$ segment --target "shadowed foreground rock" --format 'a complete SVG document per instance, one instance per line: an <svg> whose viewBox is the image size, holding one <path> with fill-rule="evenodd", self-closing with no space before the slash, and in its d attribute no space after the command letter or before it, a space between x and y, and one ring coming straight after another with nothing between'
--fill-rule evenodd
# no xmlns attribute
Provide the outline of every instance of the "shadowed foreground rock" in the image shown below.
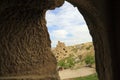
<svg viewBox="0 0 120 80"><path fill-rule="evenodd" d="M35 79L36 80L58 80L59 78L58 74L56 70L56 60L51 51L51 41L50 41L48 32L46 26L45 14L46 10L50 9L54 9L57 5L58 6L62 5L63 2L56 2L56 0L11 0L5 0L7 1L1 0L0 3L0 79L8 79L6 80L13 79L19 79L17 80L24 79L31 80L31 78Z"/></svg>

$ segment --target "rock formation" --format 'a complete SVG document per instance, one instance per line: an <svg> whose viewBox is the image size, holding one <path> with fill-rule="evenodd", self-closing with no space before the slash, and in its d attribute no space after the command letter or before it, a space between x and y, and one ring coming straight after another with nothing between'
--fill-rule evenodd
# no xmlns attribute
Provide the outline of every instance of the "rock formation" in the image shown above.
<svg viewBox="0 0 120 80"><path fill-rule="evenodd" d="M84 44L78 44L71 46L66 46L64 42L61 42L59 40L57 46L53 49L52 50L52 51L55 56L57 60L58 61L59 61L67 57L73 56L74 58L78 58L78 57L82 60L84 60L87 55L93 55L93 57L95 52L94 51L94 47L92 43L93 42L82 43Z"/></svg>
<svg viewBox="0 0 120 80"><path fill-rule="evenodd" d="M61 42L59 40L57 45L52 51L58 61L64 58L69 57L69 56L71 53L70 49L67 47L66 46L64 42Z"/></svg>

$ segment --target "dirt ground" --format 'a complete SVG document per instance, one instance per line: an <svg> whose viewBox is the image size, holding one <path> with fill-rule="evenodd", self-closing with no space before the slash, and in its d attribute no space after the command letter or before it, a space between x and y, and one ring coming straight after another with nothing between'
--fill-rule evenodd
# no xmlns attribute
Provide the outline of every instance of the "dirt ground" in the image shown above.
<svg viewBox="0 0 120 80"><path fill-rule="evenodd" d="M96 73L95 68L84 67L79 69L74 70L68 69L60 71L59 70L59 75L61 79L62 80L72 78L81 77L85 76Z"/></svg>

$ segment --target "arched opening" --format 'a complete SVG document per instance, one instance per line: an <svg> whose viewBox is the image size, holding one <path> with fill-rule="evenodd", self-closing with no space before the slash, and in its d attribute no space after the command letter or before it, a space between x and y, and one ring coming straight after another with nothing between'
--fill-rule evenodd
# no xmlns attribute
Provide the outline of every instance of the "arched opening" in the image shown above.
<svg viewBox="0 0 120 80"><path fill-rule="evenodd" d="M23 75L29 75L33 74L34 75L38 75L40 79L43 78L46 80L50 79L53 80L54 76L54 79L58 79L57 73L56 70L56 61L54 57L51 53L50 46L50 41L48 33L46 28L45 15L45 11L49 9L53 9L56 5L57 2L60 2L64 0L23 0L14 0L8 1L4 0L0 0L0 52L0 79L15 79L20 77L20 79L25 79ZM98 75L99 79L102 80L118 80L119 78L119 72L120 68L118 62L120 56L119 53L115 53L114 51L118 50L119 52L118 48L119 42L115 40L118 36L116 37L113 35L117 35L120 31L114 32L115 28L114 29L115 25L111 25L112 21L114 17L112 17L108 14L112 12L107 12L107 10L111 10L111 5L107 5L105 4L110 2L109 1L103 0L66 0L68 1L75 6L77 6L79 11L81 12L84 17L86 21L91 34L93 38L94 47L95 47L96 68ZM60 7L61 3L57 5ZM27 77L30 79L31 75ZM108 23L110 19L111 23ZM48 76L43 76L46 75Z"/></svg>
<svg viewBox="0 0 120 80"><path fill-rule="evenodd" d="M92 42L92 39L89 33L89 31L86 23L83 17L77 9L77 7L72 7L74 6L67 2L65 2L63 6L60 8L58 8L52 11L53 12L48 11L46 16L48 29L52 43L52 47L55 47L57 45L58 48L55 48L58 50L52 49L55 54L56 58L61 62L60 65L62 62L63 60L61 59L65 59L64 61L65 62L67 62L68 59L70 60L70 59L74 61L75 60L79 62L81 62L83 59L85 63L85 57L86 59L86 63L85 65L79 64L76 65L81 65L85 67L88 66L87 61L90 62L91 58L92 60L94 56L93 55L95 53L92 52L95 52L91 50L94 50L93 45L90 43L86 43L87 42ZM71 59L71 55L75 55L77 54L73 54L76 53L80 55L77 55L77 57ZM76 66L78 67L77 69L81 67L82 66ZM66 45L70 47L68 48L66 48ZM86 53L89 55L84 55L82 54L87 54ZM86 48L86 52L84 53L84 52ZM70 53L70 56L67 55ZM81 58L84 56L84 59ZM85 43L87 44L81 44L84 43ZM58 41L63 41L61 42L60 42ZM61 43L63 42L64 42L65 43ZM76 45L79 44L81 45ZM63 54L63 55L59 55L62 54ZM75 62L70 62L73 63ZM65 67L66 69L66 64ZM64 75L63 72L62 74ZM83 49L83 53L82 51ZM92 55L91 53L93 53ZM64 57L62 56L64 55ZM66 59L64 58L68 58ZM60 69L62 69L61 67ZM78 77L80 77L79 75ZM73 78L75 78L74 76ZM75 46L72 46L73 45ZM92 49L91 48L92 46ZM89 54L90 52L90 55ZM70 66L71 68L71 65Z"/></svg>

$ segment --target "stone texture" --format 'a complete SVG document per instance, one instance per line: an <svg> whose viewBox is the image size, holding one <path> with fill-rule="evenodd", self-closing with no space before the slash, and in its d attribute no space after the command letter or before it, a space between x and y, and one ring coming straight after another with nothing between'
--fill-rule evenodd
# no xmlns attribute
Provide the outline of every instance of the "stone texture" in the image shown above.
<svg viewBox="0 0 120 80"><path fill-rule="evenodd" d="M23 76L36 75L34 76L38 75L43 77L39 79L41 80L59 80L59 78L58 74L56 70L56 65L57 63L55 58L51 51L51 42L49 38L49 36L46 25L45 14L46 10L50 9L54 9L57 6L63 5L61 1L59 5L56 0L34 0L36 1L30 0L9 0L3 1L5 0L0 0L0 79L2 79L4 80L5 76L8 80L12 77L13 79L18 76L18 77L21 76L20 79L27 79ZM27 77L28 79L30 78L28 77Z"/></svg>

